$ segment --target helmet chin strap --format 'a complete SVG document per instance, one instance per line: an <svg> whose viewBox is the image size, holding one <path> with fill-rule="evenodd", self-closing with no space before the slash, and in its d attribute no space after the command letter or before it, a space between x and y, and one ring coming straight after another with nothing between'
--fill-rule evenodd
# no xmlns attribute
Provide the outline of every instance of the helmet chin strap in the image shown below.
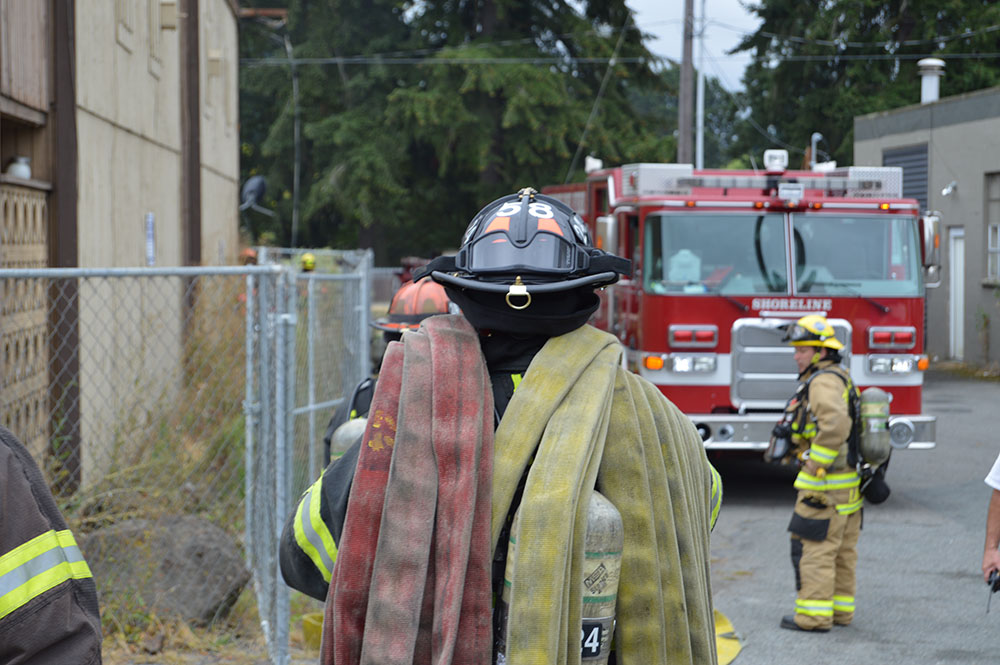
<svg viewBox="0 0 1000 665"><path fill-rule="evenodd" d="M814 353L810 361L810 364L815 364L819 362L822 358L822 356L821 352L817 349Z"/></svg>

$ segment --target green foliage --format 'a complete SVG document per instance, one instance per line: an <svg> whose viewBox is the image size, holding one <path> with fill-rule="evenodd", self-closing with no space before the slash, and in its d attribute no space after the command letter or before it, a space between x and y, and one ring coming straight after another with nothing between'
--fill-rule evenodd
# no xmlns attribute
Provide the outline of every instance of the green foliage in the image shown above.
<svg viewBox="0 0 1000 665"><path fill-rule="evenodd" d="M401 255L428 255L454 249L467 222L486 202L524 186L540 187L565 181L586 126L586 139L569 179L583 178L583 154L594 154L610 164L640 161L671 161L675 153L677 71L650 54L623 0L572 2L568 0L362 1L313 2L290 0L288 26L277 31L252 21L242 22L241 47L243 58L270 58L277 64L285 57L281 31L286 29L297 58L364 57L364 62L345 61L298 65L303 146L298 245L375 248L377 264L393 263ZM243 132L243 178L260 173L268 178L268 206L279 214L273 221L249 212L245 223L254 239L272 231L280 245L290 241L294 109L290 96L290 67L248 65L241 67L241 108ZM714 81L709 84L709 154L720 163L726 160L736 109ZM611 56L617 57L595 109Z"/></svg>
<svg viewBox="0 0 1000 665"><path fill-rule="evenodd" d="M996 31L983 29L1000 23L1000 5L989 0L851 0L827 0L823 2L797 2L793 0L761 0L751 8L763 21L757 32L746 37L733 52L750 51L754 59L745 72L746 104L756 128L747 123L739 131L736 153L759 157L764 149L787 145L801 153L809 144L811 133L818 130L825 137L819 148L842 164L853 161L853 118L858 115L919 103L920 83L916 63L920 57L996 52ZM942 97L1000 84L1000 72L989 59L959 58L947 59L947 72L941 84Z"/></svg>

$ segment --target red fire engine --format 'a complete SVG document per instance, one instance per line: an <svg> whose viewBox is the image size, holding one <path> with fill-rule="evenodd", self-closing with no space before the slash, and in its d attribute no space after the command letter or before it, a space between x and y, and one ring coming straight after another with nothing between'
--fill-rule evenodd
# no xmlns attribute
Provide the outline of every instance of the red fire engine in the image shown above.
<svg viewBox="0 0 1000 665"><path fill-rule="evenodd" d="M890 434L894 448L932 448L935 444L935 418L921 413L921 391L927 360L924 352L924 289L938 269L938 217L921 214L916 200L903 197L902 169L895 167L847 167L824 172L787 170L787 151L765 151L765 171L694 170L691 165L639 163L592 171L584 183L547 187L542 191L567 203L582 215L600 247L633 261L633 276L605 290L594 324L617 335L626 347L628 367L648 379L693 420L709 450L764 451L779 413L795 390L797 375L791 347L783 343L781 326L806 314L826 315L845 347L843 357L859 390L876 385L891 394Z"/></svg>

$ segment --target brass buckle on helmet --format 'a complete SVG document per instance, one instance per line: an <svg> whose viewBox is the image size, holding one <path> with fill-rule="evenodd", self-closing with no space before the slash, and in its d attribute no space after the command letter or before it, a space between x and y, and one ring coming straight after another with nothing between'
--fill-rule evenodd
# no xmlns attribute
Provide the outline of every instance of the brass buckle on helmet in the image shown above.
<svg viewBox="0 0 1000 665"><path fill-rule="evenodd" d="M527 308L531 303L531 295L522 281L520 276L517 275L514 283L510 285L505 297L508 306L516 310L522 310ZM519 305L512 303L511 296L521 296L526 298L525 302Z"/></svg>

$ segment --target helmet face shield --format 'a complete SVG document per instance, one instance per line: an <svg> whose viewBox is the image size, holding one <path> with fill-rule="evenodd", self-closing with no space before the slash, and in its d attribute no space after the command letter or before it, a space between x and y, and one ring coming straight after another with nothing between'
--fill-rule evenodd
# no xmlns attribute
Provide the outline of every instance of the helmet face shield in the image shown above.
<svg viewBox="0 0 1000 665"><path fill-rule="evenodd" d="M817 335L811 332L802 326L796 323L787 328L783 341L791 343L811 341L818 341Z"/></svg>
<svg viewBox="0 0 1000 665"><path fill-rule="evenodd" d="M464 263L463 268L474 273L502 271L509 272L512 268L535 272L571 273L586 268L586 254L577 252L576 247L562 237L549 233L538 233L525 245L519 246L514 243L505 231L482 236L471 243L464 251Z"/></svg>

